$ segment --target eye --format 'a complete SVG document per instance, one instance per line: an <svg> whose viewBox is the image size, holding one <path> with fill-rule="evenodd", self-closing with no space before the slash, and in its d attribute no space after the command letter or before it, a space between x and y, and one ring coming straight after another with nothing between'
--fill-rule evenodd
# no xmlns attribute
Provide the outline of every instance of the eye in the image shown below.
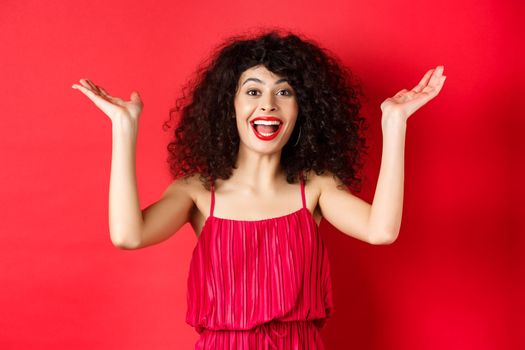
<svg viewBox="0 0 525 350"><path fill-rule="evenodd" d="M285 96L290 96L292 95L291 91L287 89L282 89L284 90L280 90L279 93L282 92L286 92Z"/></svg>
<svg viewBox="0 0 525 350"><path fill-rule="evenodd" d="M284 93L283 96L291 96L293 95L291 91L288 89L284 89L279 91L278 91L277 95L278 94ZM246 94L250 96L256 96L259 91L259 90L254 89L250 89L246 91ZM252 94L252 92L255 92L255 94Z"/></svg>

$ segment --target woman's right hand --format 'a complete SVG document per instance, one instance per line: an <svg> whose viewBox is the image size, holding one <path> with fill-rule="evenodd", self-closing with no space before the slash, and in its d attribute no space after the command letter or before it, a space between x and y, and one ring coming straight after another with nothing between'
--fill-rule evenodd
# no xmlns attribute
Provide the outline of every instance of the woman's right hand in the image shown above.
<svg viewBox="0 0 525 350"><path fill-rule="evenodd" d="M137 91L132 91L130 97L130 101L125 101L120 98L111 96L106 90L87 79L80 79L80 85L76 84L72 84L72 88L80 90L85 95L101 110L109 117L112 122L123 119L137 122L143 109L143 103Z"/></svg>

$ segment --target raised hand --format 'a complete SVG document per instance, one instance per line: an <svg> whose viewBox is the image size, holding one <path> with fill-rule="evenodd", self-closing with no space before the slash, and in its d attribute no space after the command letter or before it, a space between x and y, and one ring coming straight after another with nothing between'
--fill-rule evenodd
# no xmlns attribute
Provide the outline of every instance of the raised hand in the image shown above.
<svg viewBox="0 0 525 350"><path fill-rule="evenodd" d="M104 88L96 85L88 79L80 79L80 85L76 84L72 84L72 88L80 90L85 95L114 122L116 119L123 118L138 121L144 105L137 91L133 91L130 97L130 101L125 101L120 98L111 96Z"/></svg>
<svg viewBox="0 0 525 350"><path fill-rule="evenodd" d="M387 98L380 106L383 114L399 116L405 120L421 107L436 96L437 96L443 86L444 82L446 78L443 74L444 66L438 66L434 69L429 69L419 83L412 90L402 89L392 97Z"/></svg>

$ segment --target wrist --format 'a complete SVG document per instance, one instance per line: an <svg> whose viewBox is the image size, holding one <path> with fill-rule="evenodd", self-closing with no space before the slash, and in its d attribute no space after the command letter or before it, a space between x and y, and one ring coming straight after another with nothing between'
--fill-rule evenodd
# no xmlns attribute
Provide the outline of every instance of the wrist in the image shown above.
<svg viewBox="0 0 525 350"><path fill-rule="evenodd" d="M398 114L388 113L383 113L381 122L382 128L383 130L388 129L394 128L395 129L406 129L407 122L407 118L403 116Z"/></svg>
<svg viewBox="0 0 525 350"><path fill-rule="evenodd" d="M136 136L138 132L138 120L137 120L130 118L118 117L120 118L114 118L112 121L112 132L115 134L126 134Z"/></svg>

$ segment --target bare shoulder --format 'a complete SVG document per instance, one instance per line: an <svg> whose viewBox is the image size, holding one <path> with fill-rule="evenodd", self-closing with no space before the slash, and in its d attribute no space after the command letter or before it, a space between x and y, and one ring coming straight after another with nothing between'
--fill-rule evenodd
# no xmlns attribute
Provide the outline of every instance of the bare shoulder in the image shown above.
<svg viewBox="0 0 525 350"><path fill-rule="evenodd" d="M186 177L181 177L172 181L165 190L166 194L173 194L177 193L185 195L186 197L190 197L195 204L196 198L200 195L198 194L204 190L199 174L193 174Z"/></svg>
<svg viewBox="0 0 525 350"><path fill-rule="evenodd" d="M307 184L316 190L320 195L324 190L331 189L338 187L343 188L344 184L340 178L336 175L328 170L324 170L322 174L317 174L312 170L305 172L307 180Z"/></svg>
<svg viewBox="0 0 525 350"><path fill-rule="evenodd" d="M168 185L160 199L146 207L142 211L144 223L141 234L141 238L140 245L135 248L140 248L159 243L167 239L176 232L186 223L191 220L195 205L195 200L199 190L199 186L203 188L199 180L199 175L183 177L174 180Z"/></svg>
<svg viewBox="0 0 525 350"><path fill-rule="evenodd" d="M321 219L324 215L321 204L321 197L324 191L326 193L327 190L336 186L340 183L342 183L336 176L334 180L334 174L326 170L318 175L314 170L311 170L303 172L306 178L306 182L305 189L307 200L309 207L314 208L313 213L314 218L319 226Z"/></svg>
<svg viewBox="0 0 525 350"><path fill-rule="evenodd" d="M361 199L352 193L340 178L330 171L326 171L322 174L315 177L315 182L320 192L319 201L319 207L324 219L341 232L365 242L370 243L368 228L368 220L370 216L371 206L369 203Z"/></svg>

